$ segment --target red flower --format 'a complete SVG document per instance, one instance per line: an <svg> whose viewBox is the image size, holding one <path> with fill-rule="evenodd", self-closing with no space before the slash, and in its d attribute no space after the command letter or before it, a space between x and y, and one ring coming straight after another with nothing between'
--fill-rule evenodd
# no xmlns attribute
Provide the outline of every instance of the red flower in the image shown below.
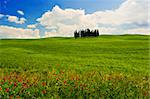
<svg viewBox="0 0 150 99"><path fill-rule="evenodd" d="M12 82L8 83L10 84L14 83Z"/></svg>
<svg viewBox="0 0 150 99"><path fill-rule="evenodd" d="M17 85L17 83L15 81L14 84L15 88Z"/></svg>
<svg viewBox="0 0 150 99"><path fill-rule="evenodd" d="M28 78L27 82L29 83L30 81Z"/></svg>
<svg viewBox="0 0 150 99"><path fill-rule="evenodd" d="M46 82L42 82L42 86L46 86Z"/></svg>
<svg viewBox="0 0 150 99"><path fill-rule="evenodd" d="M57 76L57 74L53 74L53 76Z"/></svg>
<svg viewBox="0 0 150 99"><path fill-rule="evenodd" d="M67 82L68 81L64 80L64 84L67 84Z"/></svg>
<svg viewBox="0 0 150 99"><path fill-rule="evenodd" d="M27 88L27 84L25 83L22 84L23 88Z"/></svg>
<svg viewBox="0 0 150 99"><path fill-rule="evenodd" d="M64 72L63 71L59 71L62 73L60 74L64 74Z"/></svg>
<svg viewBox="0 0 150 99"><path fill-rule="evenodd" d="M9 92L9 88L5 88L7 89L4 91Z"/></svg>
<svg viewBox="0 0 150 99"><path fill-rule="evenodd" d="M18 82L22 82L22 79L18 79Z"/></svg>
<svg viewBox="0 0 150 99"><path fill-rule="evenodd" d="M0 90L2 90L2 87L0 85Z"/></svg>
<svg viewBox="0 0 150 99"><path fill-rule="evenodd" d="M18 99L20 99L20 96L15 97Z"/></svg>
<svg viewBox="0 0 150 99"><path fill-rule="evenodd" d="M59 79L60 78L56 78L57 82Z"/></svg>
<svg viewBox="0 0 150 99"><path fill-rule="evenodd" d="M13 96L10 96L9 99L13 99Z"/></svg>
<svg viewBox="0 0 150 99"><path fill-rule="evenodd" d="M10 77L8 77L8 82L10 79Z"/></svg>
<svg viewBox="0 0 150 99"><path fill-rule="evenodd" d="M4 82L6 81L6 78L3 78Z"/></svg>
<svg viewBox="0 0 150 99"><path fill-rule="evenodd" d="M45 94L46 94L46 90L42 90L42 93Z"/></svg>

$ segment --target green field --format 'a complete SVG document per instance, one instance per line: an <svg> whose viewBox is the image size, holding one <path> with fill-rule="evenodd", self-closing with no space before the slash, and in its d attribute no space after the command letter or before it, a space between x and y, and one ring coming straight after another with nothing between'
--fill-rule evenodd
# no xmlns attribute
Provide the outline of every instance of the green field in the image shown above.
<svg viewBox="0 0 150 99"><path fill-rule="evenodd" d="M1 97L15 97L13 98L20 97L29 98L36 97L44 99L47 98L58 98L56 99L63 98L68 99L73 98L77 99L84 98L92 98L97 99L102 98L121 99L125 98L128 99L132 98L149 99L149 62L150 64L149 55L149 40L150 36L137 35L133 35L111 36L104 35L94 38L80 38L76 39L72 38L50 38L30 40L0 40L0 68L1 76L0 74L1 84ZM28 87L23 89L22 84L26 82ZM22 81L18 81L19 77ZM13 85L11 84L17 83L17 85ZM31 81L27 83L27 82L27 80ZM12 89L13 91L9 91Z"/></svg>

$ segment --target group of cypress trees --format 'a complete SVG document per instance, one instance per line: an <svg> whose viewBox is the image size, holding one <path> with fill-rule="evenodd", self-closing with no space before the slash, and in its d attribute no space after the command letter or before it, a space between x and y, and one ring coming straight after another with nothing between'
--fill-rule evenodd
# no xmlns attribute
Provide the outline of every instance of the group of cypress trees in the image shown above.
<svg viewBox="0 0 150 99"><path fill-rule="evenodd" d="M94 30L87 29L78 31L77 30L74 32L74 36L75 38L82 37L95 37L99 36L99 30L97 29Z"/></svg>

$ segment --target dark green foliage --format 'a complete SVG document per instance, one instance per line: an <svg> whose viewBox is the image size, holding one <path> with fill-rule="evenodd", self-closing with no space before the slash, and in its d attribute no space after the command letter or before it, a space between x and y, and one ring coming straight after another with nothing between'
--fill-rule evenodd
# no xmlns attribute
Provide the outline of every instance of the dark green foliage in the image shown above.
<svg viewBox="0 0 150 99"><path fill-rule="evenodd" d="M99 36L99 30L95 29L97 30L92 30L92 31L89 29L84 29L86 30L81 30L77 32L77 29L74 33L74 37L76 38L81 37L95 37Z"/></svg>

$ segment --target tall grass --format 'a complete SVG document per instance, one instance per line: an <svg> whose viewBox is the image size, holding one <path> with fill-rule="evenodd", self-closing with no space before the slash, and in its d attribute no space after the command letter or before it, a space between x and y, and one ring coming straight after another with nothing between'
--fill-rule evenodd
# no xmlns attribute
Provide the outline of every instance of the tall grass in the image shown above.
<svg viewBox="0 0 150 99"><path fill-rule="evenodd" d="M149 59L149 36L135 35L126 35L124 36L102 36L95 38L81 38L77 39L71 38L52 38L33 40L0 40L0 73L0 97L7 98L44 98L42 99L49 98L92 98L96 99L103 98L101 99L108 98L114 99L127 98L149 98Z"/></svg>

